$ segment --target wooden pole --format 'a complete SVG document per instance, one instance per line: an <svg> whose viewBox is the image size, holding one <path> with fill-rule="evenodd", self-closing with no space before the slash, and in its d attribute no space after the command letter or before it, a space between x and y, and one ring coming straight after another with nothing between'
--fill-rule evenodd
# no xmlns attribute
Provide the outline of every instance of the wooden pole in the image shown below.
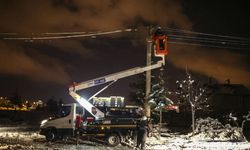
<svg viewBox="0 0 250 150"><path fill-rule="evenodd" d="M145 116L149 118L150 118L150 106L148 105L150 90L151 92L151 70L148 70L146 73L146 92L144 104ZM151 38L147 38L147 60L146 64L147 66L151 65L151 52L152 42Z"/></svg>

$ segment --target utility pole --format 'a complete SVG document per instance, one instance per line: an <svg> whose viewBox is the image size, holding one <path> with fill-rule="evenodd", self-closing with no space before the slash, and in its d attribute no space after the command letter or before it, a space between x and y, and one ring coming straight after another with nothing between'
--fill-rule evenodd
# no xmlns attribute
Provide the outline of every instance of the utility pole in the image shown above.
<svg viewBox="0 0 250 150"><path fill-rule="evenodd" d="M149 95L151 91L151 70L150 70L146 72L146 92L144 104L145 116L149 118L150 118L150 114L151 114L150 110L150 106L148 105ZM150 36L149 36L146 41L147 41L147 59L146 64L147 66L151 65L151 55L152 41Z"/></svg>
<svg viewBox="0 0 250 150"><path fill-rule="evenodd" d="M149 66L151 65L151 56L153 44L154 41L154 56L159 57L161 57L163 62L163 65L165 65L165 55L169 54L168 53L167 46L167 38L163 32L162 31L160 27L159 27L156 29L151 27L149 30L149 35L147 39L146 38L147 44L147 52L146 65ZM148 70L146 73L146 89L144 105L144 111L145 109L144 115L149 118L150 118L150 106L148 105L149 97L151 90L151 70Z"/></svg>

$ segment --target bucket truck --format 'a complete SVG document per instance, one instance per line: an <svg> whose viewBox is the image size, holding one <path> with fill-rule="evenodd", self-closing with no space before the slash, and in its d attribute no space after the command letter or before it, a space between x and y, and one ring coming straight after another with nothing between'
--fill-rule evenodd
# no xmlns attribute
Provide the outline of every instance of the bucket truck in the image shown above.
<svg viewBox="0 0 250 150"><path fill-rule="evenodd" d="M156 63L151 65L142 67L138 67L130 69L112 74L100 77L79 83L75 83L69 87L69 93L79 104L72 104L64 105L60 117L50 119L42 121L40 128L41 130L40 134L44 135L48 141L52 141L56 139L61 138L65 136L100 136L105 138L108 145L114 146L119 144L120 142L125 141L132 137L132 136L136 130L139 119L138 110L137 108L107 108L104 110L93 105L90 101L91 99L114 83L115 82L120 79L131 76L162 67L165 63L164 57L167 53L165 43L163 47L161 42L166 42L166 36L160 35L159 39L155 34L153 40L156 44L155 48L155 53L157 57L163 58ZM84 98L77 93L78 91L108 83L109 84L88 99L88 100ZM121 116L117 117L117 112L119 112ZM112 112L116 112L116 115L112 115ZM157 43L162 45L157 47Z"/></svg>

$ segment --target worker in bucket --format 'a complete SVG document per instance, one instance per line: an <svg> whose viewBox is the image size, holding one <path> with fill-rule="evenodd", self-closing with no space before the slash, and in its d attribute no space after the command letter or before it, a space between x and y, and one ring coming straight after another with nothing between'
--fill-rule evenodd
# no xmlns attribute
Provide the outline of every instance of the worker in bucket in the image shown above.
<svg viewBox="0 0 250 150"><path fill-rule="evenodd" d="M145 149L146 137L148 134L148 129L149 131L148 125L148 121L146 116L143 116L139 121L137 124L138 133L137 138L137 148L142 149L140 150L144 150Z"/></svg>

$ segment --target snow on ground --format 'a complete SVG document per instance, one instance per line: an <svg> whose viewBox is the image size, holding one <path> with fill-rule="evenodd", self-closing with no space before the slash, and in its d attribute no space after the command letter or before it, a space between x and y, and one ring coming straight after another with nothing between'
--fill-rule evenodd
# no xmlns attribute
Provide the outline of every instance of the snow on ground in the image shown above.
<svg viewBox="0 0 250 150"><path fill-rule="evenodd" d="M92 142L88 141L85 141L78 145L71 141L64 141L52 143L46 141L44 137L38 134L38 130L27 126L15 127L7 127L9 126L1 127L0 125L0 150L6 150L4 149L13 150L80 150L84 149L93 150L122 150L133 149L130 147L120 145L116 147L108 147L99 143ZM191 134L184 135L169 133L164 133L160 138L154 137L148 137L146 145L146 149L165 150L189 150L193 149L200 150L206 149L213 150L231 150L235 149L240 150L250 149L250 142L229 141L226 139L218 140L207 139L207 133L203 132L205 133L200 133L193 136L189 135Z"/></svg>
<svg viewBox="0 0 250 150"><path fill-rule="evenodd" d="M147 144L146 149L166 150L202 150L206 149L213 150L236 150L234 149L241 150L250 149L250 143L248 142L239 142L233 141L235 142L229 141L210 141L202 140L202 137L199 141L198 137L197 139L191 139L190 140L189 135L185 135L171 134L173 135L169 135L169 137L162 137L159 139L152 137L147 139Z"/></svg>
<svg viewBox="0 0 250 150"><path fill-rule="evenodd" d="M204 119L199 118L196 122L196 129L194 133L190 133L185 135L169 133L166 132L162 133L160 138L156 136L157 137L151 137L147 139L147 149L162 149L167 150L165 149L174 150L189 150L193 149L200 150L206 149L213 150L235 150L233 149L242 150L248 149L250 150L250 142L247 142L241 132L241 128L232 127L228 124L224 126L216 119L214 119L209 117Z"/></svg>

